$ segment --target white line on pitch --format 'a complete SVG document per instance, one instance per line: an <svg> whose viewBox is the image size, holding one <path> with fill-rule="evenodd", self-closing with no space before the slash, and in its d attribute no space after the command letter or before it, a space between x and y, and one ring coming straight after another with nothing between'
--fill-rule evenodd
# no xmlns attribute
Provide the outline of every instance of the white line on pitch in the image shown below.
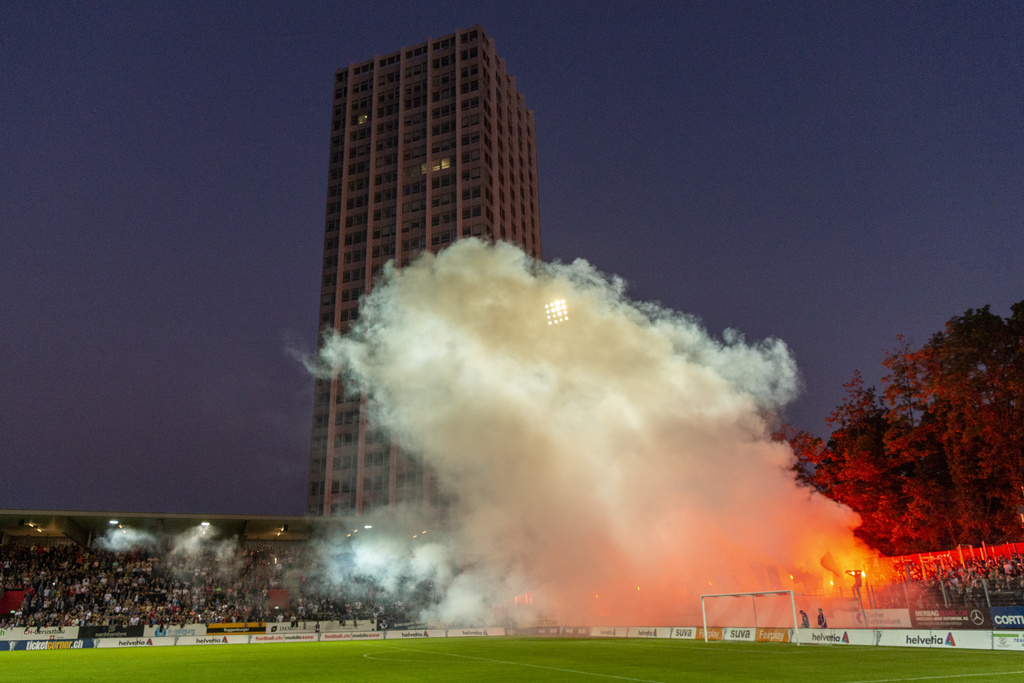
<svg viewBox="0 0 1024 683"><path fill-rule="evenodd" d="M916 677L895 678L883 679L868 679L857 681L848 681L842 683L892 683L904 681L922 681L937 680L956 679L989 676L1002 676L1024 674L1024 671L1009 671L1005 672L971 673L960 674L942 675Z"/></svg>

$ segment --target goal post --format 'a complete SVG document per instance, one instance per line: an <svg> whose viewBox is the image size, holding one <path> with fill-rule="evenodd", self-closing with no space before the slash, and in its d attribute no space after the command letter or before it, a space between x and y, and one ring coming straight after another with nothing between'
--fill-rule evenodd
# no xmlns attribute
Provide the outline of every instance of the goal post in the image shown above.
<svg viewBox="0 0 1024 683"><path fill-rule="evenodd" d="M800 631L797 619L796 601L793 590L776 590L774 591L765 591L737 593L706 594L701 596L701 603L704 641L708 643L708 623L707 600L711 598L726 598L735 599L750 598L749 607L749 612L744 612L744 617L748 619L752 617L755 630L763 625L758 623L757 598L766 598L770 596L788 597L788 609L784 617L786 627L792 627L793 639L796 644L800 645ZM773 621L772 626L779 626L779 610L776 608ZM736 624L736 626L746 626L746 624Z"/></svg>

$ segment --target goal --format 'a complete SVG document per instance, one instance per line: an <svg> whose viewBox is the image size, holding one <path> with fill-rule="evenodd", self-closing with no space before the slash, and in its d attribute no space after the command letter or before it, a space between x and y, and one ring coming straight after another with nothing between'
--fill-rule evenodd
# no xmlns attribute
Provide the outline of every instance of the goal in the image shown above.
<svg viewBox="0 0 1024 683"><path fill-rule="evenodd" d="M708 643L708 634L709 620L712 627L750 628L779 628L792 629L792 641L800 645L800 629L798 628L796 599L793 590L738 593L706 594L701 596L704 641Z"/></svg>

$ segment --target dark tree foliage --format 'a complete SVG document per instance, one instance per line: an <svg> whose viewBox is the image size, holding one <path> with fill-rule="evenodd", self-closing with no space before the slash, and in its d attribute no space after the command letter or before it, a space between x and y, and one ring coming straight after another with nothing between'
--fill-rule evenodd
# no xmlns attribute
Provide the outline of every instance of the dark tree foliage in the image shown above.
<svg viewBox="0 0 1024 683"><path fill-rule="evenodd" d="M846 386L846 398L827 420L833 431L827 442L808 434L783 429L776 436L790 442L797 457L797 479L858 512L863 519L857 535L883 553L896 554L985 542L996 543L1020 538L1022 525L1016 508L1024 501L1024 301L1013 305L1011 317L1005 319L990 312L987 306L954 318L918 350L900 338L896 350L886 354L882 393L878 395L873 387L865 387L858 372Z"/></svg>

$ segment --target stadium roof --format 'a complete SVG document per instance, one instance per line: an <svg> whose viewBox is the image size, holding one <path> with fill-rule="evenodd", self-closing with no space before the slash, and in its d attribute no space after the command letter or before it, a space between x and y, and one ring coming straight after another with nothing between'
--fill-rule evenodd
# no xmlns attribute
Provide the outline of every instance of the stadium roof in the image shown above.
<svg viewBox="0 0 1024 683"><path fill-rule="evenodd" d="M206 523L213 537L253 540L303 541L349 523L335 518L284 516L248 516L158 513L90 512L0 509L0 542L25 543L29 538L67 538L85 546L116 528L149 533L159 537L168 537L185 533Z"/></svg>

